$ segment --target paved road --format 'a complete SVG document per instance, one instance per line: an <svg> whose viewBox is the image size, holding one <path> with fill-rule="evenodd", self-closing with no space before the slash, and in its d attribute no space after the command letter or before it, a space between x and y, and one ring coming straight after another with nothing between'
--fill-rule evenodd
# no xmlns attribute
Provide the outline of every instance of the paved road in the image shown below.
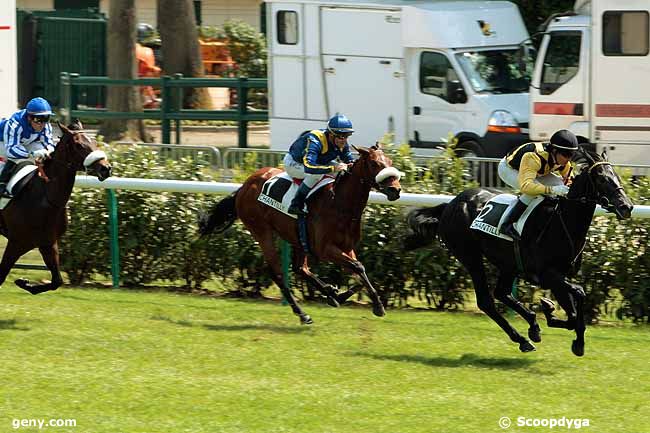
<svg viewBox="0 0 650 433"><path fill-rule="evenodd" d="M219 147L238 147L238 134L236 130L211 130L207 131L187 130L182 130L181 135L181 144L204 145ZM262 130L249 130L248 135L248 145L254 147L268 147L270 143L270 134L268 129ZM161 136L160 129L149 129L154 137L154 142L161 142ZM172 131L171 139L175 141L175 135Z"/></svg>

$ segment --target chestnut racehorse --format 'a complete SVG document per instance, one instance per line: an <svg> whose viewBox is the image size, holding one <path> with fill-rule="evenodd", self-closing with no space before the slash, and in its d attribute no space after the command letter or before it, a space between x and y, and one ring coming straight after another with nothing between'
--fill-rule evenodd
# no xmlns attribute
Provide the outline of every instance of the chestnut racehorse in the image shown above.
<svg viewBox="0 0 650 433"><path fill-rule="evenodd" d="M44 161L42 169L44 176L33 176L0 213L0 233L8 239L0 266L0 285L4 282L9 272L20 257L34 248L38 248L52 276L51 282L44 284L32 284L26 279L15 280L16 285L34 294L57 289L63 282L59 268L58 242L67 227L66 205L70 197L75 180L76 172L84 170L96 176L101 182L111 175L111 167L103 151L98 150L96 141L85 134L80 122L76 121L67 127L59 125L63 134L50 158Z"/></svg>
<svg viewBox="0 0 650 433"><path fill-rule="evenodd" d="M314 193L308 200L307 226L310 252L318 259L338 264L360 277L373 303L373 313L377 316L385 316L385 310L375 289L369 280L362 263L357 259L354 249L361 237L361 218L369 197L370 190L374 187L387 196L389 201L398 200L401 189L399 181L401 173L392 166L392 162L376 144L369 148L354 148L361 155L350 167L347 172L342 172L335 182ZM199 224L200 233L204 235L215 232L222 232L239 218L261 246L266 262L270 266L273 280L278 286L295 314L299 316L302 324L312 324L312 320L297 304L289 288L284 283L280 257L274 245L274 239L276 235L289 242L294 248L293 270L302 275L309 284L326 294L330 305L337 306L354 294L357 289L338 294L333 286L325 283L309 270L307 255L301 247L297 220L257 200L265 182L276 174L281 173L281 169L265 167L250 176L239 190L217 203L208 214L202 215Z"/></svg>

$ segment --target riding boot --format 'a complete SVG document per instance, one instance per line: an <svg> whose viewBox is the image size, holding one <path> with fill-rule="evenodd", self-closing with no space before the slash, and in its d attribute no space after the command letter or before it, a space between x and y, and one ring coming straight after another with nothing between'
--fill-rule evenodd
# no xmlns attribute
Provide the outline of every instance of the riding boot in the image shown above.
<svg viewBox="0 0 650 433"><path fill-rule="evenodd" d="M17 164L13 161L7 159L0 175L0 196L11 197L10 193L6 189L7 184L11 178L12 175Z"/></svg>
<svg viewBox="0 0 650 433"><path fill-rule="evenodd" d="M306 215L306 212L304 211L305 201L306 197L311 189L310 187L306 185L304 181L299 187L294 198L293 199L287 212L293 215L302 216Z"/></svg>
<svg viewBox="0 0 650 433"><path fill-rule="evenodd" d="M523 203L519 198L515 205L506 218L504 222L501 227L501 234L509 236L515 240L520 240L520 235L516 230L514 225L517 221L522 215L527 208L527 204Z"/></svg>

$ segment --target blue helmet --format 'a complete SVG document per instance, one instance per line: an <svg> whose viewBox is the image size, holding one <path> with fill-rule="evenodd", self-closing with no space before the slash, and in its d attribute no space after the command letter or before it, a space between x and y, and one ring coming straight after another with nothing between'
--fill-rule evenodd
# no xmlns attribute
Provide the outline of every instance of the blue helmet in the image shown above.
<svg viewBox="0 0 650 433"><path fill-rule="evenodd" d="M327 126L327 130L335 134L350 134L354 132L353 126L351 121L344 115L336 113L328 122Z"/></svg>
<svg viewBox="0 0 650 433"><path fill-rule="evenodd" d="M45 99L40 97L37 97L30 100L26 106L26 110L28 114L37 115L51 115L52 113L51 107L49 103Z"/></svg>

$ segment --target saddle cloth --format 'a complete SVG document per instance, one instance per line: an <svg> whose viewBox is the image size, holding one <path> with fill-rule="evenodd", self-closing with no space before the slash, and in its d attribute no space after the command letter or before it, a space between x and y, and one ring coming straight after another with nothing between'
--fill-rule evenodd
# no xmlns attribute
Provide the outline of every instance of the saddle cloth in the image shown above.
<svg viewBox="0 0 650 433"><path fill-rule="evenodd" d="M259 201L293 218L298 217L287 212L293 198L302 180L298 179L294 179L285 172L283 172L274 176L265 182L258 197ZM311 196L318 190L335 181L335 177L326 175L311 189L307 196L307 200Z"/></svg>
<svg viewBox="0 0 650 433"><path fill-rule="evenodd" d="M16 196L24 186L35 173L38 167L30 161L20 162L18 168L7 184L6 190L13 196ZM7 197L0 197L0 210L4 209L11 200L13 198ZM4 169L4 163L2 163L2 169Z"/></svg>
<svg viewBox="0 0 650 433"><path fill-rule="evenodd" d="M517 196L510 194L501 194L494 197L486 203L480 213L473 221L469 228L476 230L507 240L512 241L511 237L500 233L500 229L508 213L515 204L517 200ZM538 196L530 203L524 213L515 224L516 231L521 234L528 218L534 210L545 198L544 196Z"/></svg>

